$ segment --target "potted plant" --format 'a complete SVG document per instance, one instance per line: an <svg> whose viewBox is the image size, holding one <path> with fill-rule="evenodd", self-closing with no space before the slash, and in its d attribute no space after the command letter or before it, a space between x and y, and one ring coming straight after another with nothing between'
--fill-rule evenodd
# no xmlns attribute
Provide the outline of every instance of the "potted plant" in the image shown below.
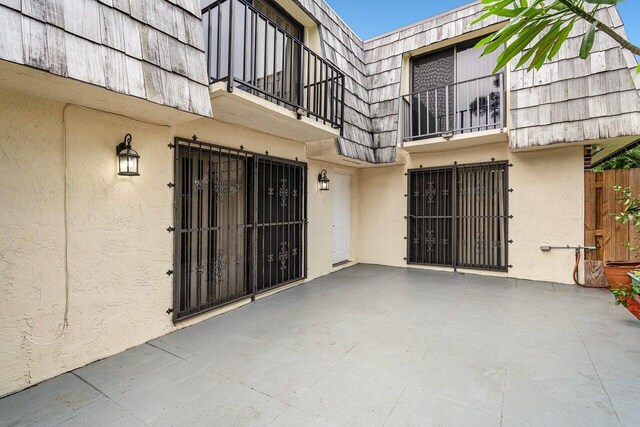
<svg viewBox="0 0 640 427"><path fill-rule="evenodd" d="M622 305L626 308L628 308L629 303L635 302L640 294L640 270L635 270L628 273L631 281L630 285L626 286L619 286L615 288L611 287L611 291L614 295L616 299L616 305Z"/></svg>
<svg viewBox="0 0 640 427"><path fill-rule="evenodd" d="M640 274L636 277L635 272L640 270L640 262L634 261L604 261L604 272L610 287L617 297L616 291L619 291L621 296L633 291L632 280L638 280ZM615 191L621 195L619 202L623 207L622 212L615 214L615 220L624 225L631 224L635 227L636 231L640 233L640 199L634 197L629 187L614 186ZM634 252L640 253L640 244L634 244L628 242L624 245Z"/></svg>

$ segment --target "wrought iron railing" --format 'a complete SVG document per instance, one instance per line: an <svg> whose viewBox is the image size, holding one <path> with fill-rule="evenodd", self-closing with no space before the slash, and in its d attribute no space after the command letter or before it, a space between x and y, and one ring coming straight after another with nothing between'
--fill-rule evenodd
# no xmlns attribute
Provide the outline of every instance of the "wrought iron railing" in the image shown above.
<svg viewBox="0 0 640 427"><path fill-rule="evenodd" d="M229 91L240 88L296 112L300 116L312 117L337 129L342 129L344 113L344 73L304 45L301 41L289 34L253 7L240 0L220 0L206 7L202 11L206 43L207 60L210 83L225 81Z"/></svg>
<svg viewBox="0 0 640 427"><path fill-rule="evenodd" d="M505 125L505 103L504 74L500 73L471 80L464 81L424 91L409 94L401 96L401 103L403 107L404 141L442 136L451 136L455 134L468 133L494 129L502 129Z"/></svg>

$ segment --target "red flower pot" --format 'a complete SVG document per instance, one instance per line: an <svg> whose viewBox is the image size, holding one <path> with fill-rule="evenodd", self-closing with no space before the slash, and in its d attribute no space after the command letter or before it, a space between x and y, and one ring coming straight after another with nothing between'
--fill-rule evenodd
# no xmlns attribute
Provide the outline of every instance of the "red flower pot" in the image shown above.
<svg viewBox="0 0 640 427"><path fill-rule="evenodd" d="M604 261L604 272L610 288L621 289L630 288L632 279L627 273L640 268L640 264L636 261Z"/></svg>

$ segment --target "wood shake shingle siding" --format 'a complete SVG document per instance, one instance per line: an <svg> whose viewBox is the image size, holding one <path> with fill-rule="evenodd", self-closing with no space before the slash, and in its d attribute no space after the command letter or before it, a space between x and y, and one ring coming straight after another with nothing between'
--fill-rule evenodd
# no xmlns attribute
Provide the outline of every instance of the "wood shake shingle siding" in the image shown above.
<svg viewBox="0 0 640 427"><path fill-rule="evenodd" d="M338 67L345 75L345 108L343 132L343 137L338 139L339 152L345 156L377 164L377 152L372 133L369 105L369 95L365 58L362 41L334 11L323 0L299 0L299 4L318 22L321 36L323 53L326 59Z"/></svg>
<svg viewBox="0 0 640 427"><path fill-rule="evenodd" d="M640 77L631 69L637 65L635 57L619 47L613 39L601 32L597 32L592 53L587 60L579 59L578 53L582 37L589 25L581 21L576 24L565 45L554 59L539 70L527 73L523 70L512 70L510 77L510 147L516 149L560 143L596 140L634 135L640 135ZM608 7L598 11L597 18L624 35L624 29L618 10L614 7Z"/></svg>
<svg viewBox="0 0 640 427"><path fill-rule="evenodd" d="M103 87L112 91L141 98L188 112L204 116L212 116L199 0L45 0L0 0L0 59L30 66L61 76L71 78Z"/></svg>
<svg viewBox="0 0 640 427"><path fill-rule="evenodd" d="M634 76L632 68L638 64L634 56L619 48L611 38L598 31L592 54L586 62L578 57L581 38L589 25L580 21L575 27L566 44L554 59L539 70L528 72L522 69L511 70L509 77L510 137L510 148L525 148L567 142L604 139L621 136L640 135L640 77ZM490 18L472 26L471 22L481 15L481 5L475 2L364 42L365 57L369 90L370 110L374 140L382 147L394 147L398 141L398 100L401 84L402 56L406 53L499 23L498 19ZM620 16L616 7L607 7L598 12L598 19L624 33Z"/></svg>
<svg viewBox="0 0 640 427"><path fill-rule="evenodd" d="M116 92L138 97L204 116L211 116L204 38L199 0L0 0L0 59L30 66L100 86ZM578 57L579 44L587 26L580 22L556 57L537 71L511 70L507 73L509 118L509 146L514 149L549 145L566 142L580 142L640 134L640 78L631 71L637 62L634 56L618 47L610 37L598 31L592 55L586 62ZM472 26L473 21L481 15L481 3L475 2L363 42L323 0L293 0L318 23L322 54L345 74L345 87L343 136L337 139L338 152L345 156L372 163L395 162L398 135L403 59L405 54L499 23L498 18L490 18ZM598 18L623 33L624 29L616 7L605 7L598 14Z"/></svg>

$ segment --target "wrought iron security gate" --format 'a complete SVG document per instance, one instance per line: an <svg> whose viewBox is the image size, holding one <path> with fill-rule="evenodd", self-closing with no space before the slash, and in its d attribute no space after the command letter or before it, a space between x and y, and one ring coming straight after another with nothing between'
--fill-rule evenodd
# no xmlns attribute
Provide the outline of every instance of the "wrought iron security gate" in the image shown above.
<svg viewBox="0 0 640 427"><path fill-rule="evenodd" d="M408 175L407 257L408 264L414 264L469 268L500 271L507 271L508 264L508 163L491 161L487 163L409 170Z"/></svg>
<svg viewBox="0 0 640 427"><path fill-rule="evenodd" d="M175 145L175 195L174 234L174 322L264 291L304 278L306 274L306 168L305 164L213 145L198 141L176 138Z"/></svg>
<svg viewBox="0 0 640 427"><path fill-rule="evenodd" d="M304 259L306 252L303 246L306 241L306 193L305 188L306 166L300 163L282 161L259 157L256 161L257 165L255 171L257 185L255 199L256 197L256 291L261 292L300 279L303 275L303 267L306 263Z"/></svg>
<svg viewBox="0 0 640 427"><path fill-rule="evenodd" d="M409 227L408 242L408 262L417 264L453 266L453 227L454 207L452 201L455 197L453 175L453 167L417 170L409 172L409 208L408 223Z"/></svg>

